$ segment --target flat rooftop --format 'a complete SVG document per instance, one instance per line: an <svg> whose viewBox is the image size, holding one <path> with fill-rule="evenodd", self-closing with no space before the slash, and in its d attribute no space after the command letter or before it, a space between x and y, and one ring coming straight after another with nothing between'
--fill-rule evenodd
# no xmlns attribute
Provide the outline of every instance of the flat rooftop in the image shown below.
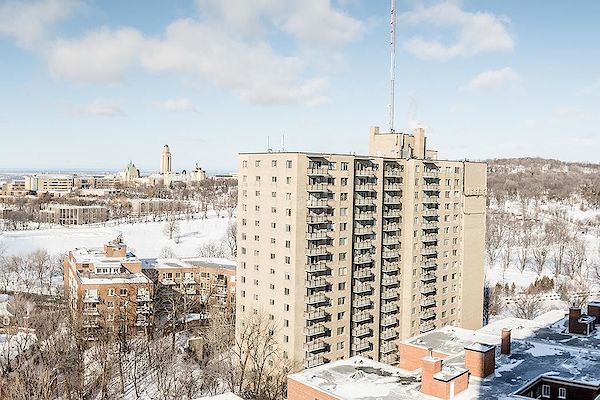
<svg viewBox="0 0 600 400"><path fill-rule="evenodd" d="M192 257L194 258L150 258L141 260L143 269L152 269L159 268L163 269L172 268L184 268L205 267L219 269L224 269L232 271L235 271L236 267L236 262L228 259L218 258Z"/></svg>

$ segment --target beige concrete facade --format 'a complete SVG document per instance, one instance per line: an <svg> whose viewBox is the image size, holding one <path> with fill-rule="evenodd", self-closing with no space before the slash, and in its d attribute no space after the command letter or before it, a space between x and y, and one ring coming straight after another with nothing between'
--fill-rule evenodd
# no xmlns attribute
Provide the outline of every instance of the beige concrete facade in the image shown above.
<svg viewBox="0 0 600 400"><path fill-rule="evenodd" d="M239 170L237 303L237 324L253 313L268 313L280 325L276 338L287 356L310 367L341 358L359 355L392 364L398 362L398 344L400 340L449 324L476 330L482 323L484 235L486 180L486 164L434 159L436 152L427 149L424 131L418 130L414 135L380 133L375 127L370 134L370 156L336 154L282 153L241 154Z"/></svg>

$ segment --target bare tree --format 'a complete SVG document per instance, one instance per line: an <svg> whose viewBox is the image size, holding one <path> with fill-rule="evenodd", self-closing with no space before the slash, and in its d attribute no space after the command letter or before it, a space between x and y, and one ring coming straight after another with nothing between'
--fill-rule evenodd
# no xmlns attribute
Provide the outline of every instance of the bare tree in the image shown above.
<svg viewBox="0 0 600 400"><path fill-rule="evenodd" d="M233 258L237 257L237 225L236 221L230 221L227 227L224 239L224 241L229 250L229 252Z"/></svg>
<svg viewBox="0 0 600 400"><path fill-rule="evenodd" d="M587 248L585 240L580 238L574 237L568 244L566 251L567 273L572 278L576 275L581 274L583 270L583 266L586 260L586 254Z"/></svg>
<svg viewBox="0 0 600 400"><path fill-rule="evenodd" d="M167 246L163 247L162 246L160 253L159 252L159 257L164 258L177 258L177 254L175 252L171 247Z"/></svg>
<svg viewBox="0 0 600 400"><path fill-rule="evenodd" d="M551 252L550 253L549 239L544 230L533 237L532 250L532 256L534 261L535 267L535 271L537 272L538 276L542 274L547 261L550 256Z"/></svg>
<svg viewBox="0 0 600 400"><path fill-rule="evenodd" d="M542 314L543 311L542 302L538 295L525 291L521 292L521 293L514 297L514 303L511 308L512 315L517 318L532 319Z"/></svg>
<svg viewBox="0 0 600 400"><path fill-rule="evenodd" d="M518 235L517 239L517 243L516 252L519 269L523 274L529 262L531 242L530 234L529 234L528 230L524 230Z"/></svg>
<svg viewBox="0 0 600 400"><path fill-rule="evenodd" d="M506 272L510 266L512 261L513 255L513 240L510 234L506 236L501 249L500 257L502 272L502 280L505 281L505 276Z"/></svg>
<svg viewBox="0 0 600 400"><path fill-rule="evenodd" d="M222 242L211 240L199 246L197 250L197 254L199 257L216 258L226 258L227 254L227 251L224 246Z"/></svg>
<svg viewBox="0 0 600 400"><path fill-rule="evenodd" d="M493 267L498 257L501 250L501 246L504 239L504 225L497 214L490 213L486 214L486 253L488 260L489 266Z"/></svg>
<svg viewBox="0 0 600 400"><path fill-rule="evenodd" d="M170 239L172 239L177 236L180 232L180 228L179 223L176 219L172 218L165 223L163 230L163 234L169 238Z"/></svg>
<svg viewBox="0 0 600 400"><path fill-rule="evenodd" d="M571 235L564 221L555 217L547 226L547 228L551 242L554 246L554 251L552 252L552 256L554 275L556 278L565 271L563 271L564 266L566 250L571 239Z"/></svg>

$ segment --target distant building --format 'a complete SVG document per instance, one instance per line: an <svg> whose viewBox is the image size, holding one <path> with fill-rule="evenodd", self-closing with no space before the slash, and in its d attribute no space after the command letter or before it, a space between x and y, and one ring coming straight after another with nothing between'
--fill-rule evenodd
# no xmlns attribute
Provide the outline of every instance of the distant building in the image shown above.
<svg viewBox="0 0 600 400"><path fill-rule="evenodd" d="M148 215L160 215L174 213L179 213L185 211L188 203L182 201L169 199L160 199L156 198L146 199L133 198L135 199L128 199L131 207L131 215L134 217L138 217Z"/></svg>
<svg viewBox="0 0 600 400"><path fill-rule="evenodd" d="M0 193L4 195L11 196L21 196L26 194L27 192L25 185L25 180L13 180L9 182L5 182L0 185Z"/></svg>
<svg viewBox="0 0 600 400"><path fill-rule="evenodd" d="M161 160L160 173L164 175L167 175L171 173L171 155L170 150L168 145L164 145L163 150L161 156Z"/></svg>
<svg viewBox="0 0 600 400"><path fill-rule="evenodd" d="M50 204L44 209L40 211L40 215L42 222L64 225L80 225L104 222L109 219L109 212L107 207L97 205L83 206L77 205L55 204Z"/></svg>
<svg viewBox="0 0 600 400"><path fill-rule="evenodd" d="M152 324L152 305L153 283L142 271L141 261L133 254L127 251L127 247L119 237L104 245L104 249L77 249L70 251L64 260L64 290L68 306L80 325L85 338L92 340L103 334L121 333L130 335L148 332Z"/></svg>
<svg viewBox="0 0 600 400"><path fill-rule="evenodd" d="M600 396L600 335L597 331L584 335L569 333L569 327L576 315L565 316L563 311L552 311L532 320L509 318L497 321L479 330L470 330L449 326L426 333L402 342L399 349L400 364L398 368L361 357L339 360L288 376L288 400L413 400L421 399L506 400L510 399L595 400ZM592 302L588 308L588 315L593 313L596 306Z"/></svg>

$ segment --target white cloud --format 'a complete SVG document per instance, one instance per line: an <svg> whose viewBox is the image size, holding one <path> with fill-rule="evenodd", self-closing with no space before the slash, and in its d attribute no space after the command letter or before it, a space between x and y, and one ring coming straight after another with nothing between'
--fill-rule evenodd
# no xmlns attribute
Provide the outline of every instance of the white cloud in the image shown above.
<svg viewBox="0 0 600 400"><path fill-rule="evenodd" d="M196 3L201 14L207 19L211 18L221 20L224 26L232 29L236 34L257 36L265 35L271 27L275 28L289 34L300 43L315 46L336 46L346 44L359 38L366 30L363 22L349 15L339 8L333 6L331 0L232 0L225 2L221 0L197 0Z"/></svg>
<svg viewBox="0 0 600 400"><path fill-rule="evenodd" d="M163 102L159 102L155 103L156 106L163 109L168 111L179 112L197 112L198 110L190 99L184 98L178 99L169 99Z"/></svg>
<svg viewBox="0 0 600 400"><path fill-rule="evenodd" d="M437 40L424 38L419 36L411 38L404 43L404 49L421 59L442 60L488 52L501 51L512 51L514 47L514 41L507 29L508 20L504 17L484 12L470 12L462 10L457 1L444 1L429 7L419 5L413 10L400 15L400 20L413 25L429 24L441 28L449 28L455 31L456 38L450 43L443 43Z"/></svg>
<svg viewBox="0 0 600 400"><path fill-rule="evenodd" d="M62 78L77 82L94 82L117 83L122 80L127 69L137 60L143 41L143 35L136 30L128 28L113 31L106 28L101 29L85 34L82 38L70 40L57 40L47 49L47 59L51 72L55 77Z"/></svg>
<svg viewBox="0 0 600 400"><path fill-rule="evenodd" d="M477 75L470 80L468 87L473 90L482 91L493 91L505 88L510 85L518 81L521 77L511 68L508 67L497 70L486 71Z"/></svg>
<svg viewBox="0 0 600 400"><path fill-rule="evenodd" d="M287 103L294 102L309 103L322 96L326 81L322 78L304 78L305 62L294 56L279 56L268 43L261 41L251 44L240 41L213 26L205 24L189 19L182 19L174 22L167 27L165 37L161 39L148 41L142 56L142 65L150 71L184 73L204 78L218 86L232 91L244 101L261 104Z"/></svg>
<svg viewBox="0 0 600 400"><path fill-rule="evenodd" d="M79 4L77 0L45 0L28 2L11 0L0 3L0 37L4 35L14 38L18 46L24 48L31 48L39 46L44 42L48 30L56 23L68 17Z"/></svg>
<svg viewBox="0 0 600 400"><path fill-rule="evenodd" d="M104 99L95 99L94 101L82 107L76 108L76 114L99 116L106 117L125 116L125 112L117 105L108 100Z"/></svg>

